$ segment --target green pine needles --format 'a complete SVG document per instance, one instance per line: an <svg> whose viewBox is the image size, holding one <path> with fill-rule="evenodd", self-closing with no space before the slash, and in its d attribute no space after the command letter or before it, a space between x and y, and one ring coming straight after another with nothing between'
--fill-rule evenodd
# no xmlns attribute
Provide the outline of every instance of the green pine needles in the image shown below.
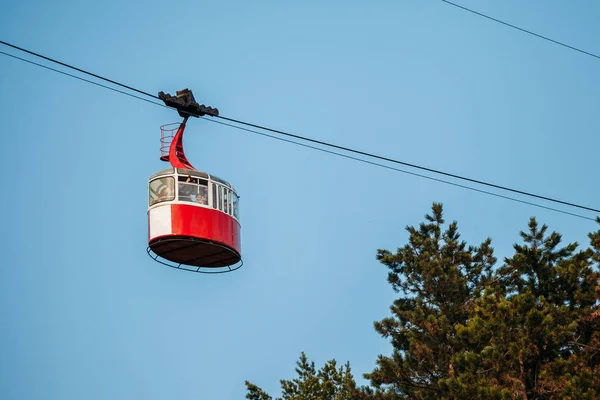
<svg viewBox="0 0 600 400"><path fill-rule="evenodd" d="M388 282L400 296L392 303L390 316L374 324L376 331L393 345L392 355L379 355L375 370L364 375L372 385L358 388L347 364L339 369L334 360L329 361L318 371L302 352L296 371L298 378L289 381L282 379L282 400L489 399L600 399L600 230L590 233L590 247L581 250L576 242L561 246L562 236L531 218L527 231L521 232L522 244L514 244L514 254L494 270L497 262L489 238L477 246L472 246L461 240L456 221L445 226L442 204L434 203L431 212L418 227L408 226L409 241L394 253L379 249L377 259L389 269ZM273 399L252 383L247 382L247 399L268 400Z"/></svg>

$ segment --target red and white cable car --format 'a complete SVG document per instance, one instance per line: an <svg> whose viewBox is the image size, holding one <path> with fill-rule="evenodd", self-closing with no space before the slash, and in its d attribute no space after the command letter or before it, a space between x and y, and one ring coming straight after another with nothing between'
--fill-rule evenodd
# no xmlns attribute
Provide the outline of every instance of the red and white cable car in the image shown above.
<svg viewBox="0 0 600 400"><path fill-rule="evenodd" d="M218 110L195 103L192 92L186 89L178 92L176 97L159 93L159 97L169 106L176 108L184 119L182 123L170 124L161 127L161 160L169 162L171 166L152 175L149 180L148 237L148 254L155 260L171 267L195 272L212 273L229 272L242 267L240 235L239 197L232 185L214 175L196 170L186 158L183 148L183 134L189 116L218 115Z"/></svg>

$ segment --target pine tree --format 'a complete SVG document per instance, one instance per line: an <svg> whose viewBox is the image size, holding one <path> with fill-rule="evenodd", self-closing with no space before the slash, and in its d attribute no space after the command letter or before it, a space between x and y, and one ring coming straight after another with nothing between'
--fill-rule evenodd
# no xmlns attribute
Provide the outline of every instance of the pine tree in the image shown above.
<svg viewBox="0 0 600 400"><path fill-rule="evenodd" d="M358 400L362 398L357 388L349 363L338 368L336 360L327 361L323 367L317 371L314 362L309 362L304 352L303 352L300 357L295 370L299 377L291 380L280 380L282 391L282 397L275 400ZM247 391L246 398L252 400L272 400L272 398L259 387L247 381L246 380Z"/></svg>
<svg viewBox="0 0 600 400"><path fill-rule="evenodd" d="M457 326L458 338L463 341L463 351L454 357L458 372L455 378L443 381L449 392L457 397L543 399L592 399L600 397L600 355L599 275L597 268L600 245L600 231L590 234L592 248L577 252L578 243L572 243L560 249L561 235L555 232L547 235L547 226L540 227L532 217L529 224L529 231L520 233L525 244L514 246L515 254L498 270L492 283L478 300L471 316L466 324Z"/></svg>
<svg viewBox="0 0 600 400"><path fill-rule="evenodd" d="M463 350L456 336L456 326L467 322L475 303L491 279L491 268L496 262L489 238L477 247L473 247L460 240L457 223L453 222L442 232L444 222L442 204L433 203L432 214L425 216L427 221L417 228L410 226L406 228L410 235L408 243L394 254L386 250L378 250L377 259L389 268L388 281L396 292L401 292L402 296L395 300L391 308L392 316L375 323L375 329L384 337L390 339L394 349L391 357L379 356L376 370L365 375L375 387L385 391L389 398L434 399L445 398L448 394L448 387L440 384L445 379L454 378L456 373L454 355Z"/></svg>

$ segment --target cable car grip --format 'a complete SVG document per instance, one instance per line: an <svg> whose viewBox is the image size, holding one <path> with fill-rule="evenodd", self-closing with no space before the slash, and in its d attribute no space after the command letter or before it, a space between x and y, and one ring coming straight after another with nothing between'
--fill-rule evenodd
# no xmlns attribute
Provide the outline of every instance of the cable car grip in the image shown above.
<svg viewBox="0 0 600 400"><path fill-rule="evenodd" d="M217 108L210 107L203 104L197 103L193 95L192 91L186 88L182 90L176 91L176 96L172 96L161 91L158 93L158 97L164 102L166 106L177 109L180 116L186 118L190 116L198 118L205 115L214 116L218 116L219 112Z"/></svg>

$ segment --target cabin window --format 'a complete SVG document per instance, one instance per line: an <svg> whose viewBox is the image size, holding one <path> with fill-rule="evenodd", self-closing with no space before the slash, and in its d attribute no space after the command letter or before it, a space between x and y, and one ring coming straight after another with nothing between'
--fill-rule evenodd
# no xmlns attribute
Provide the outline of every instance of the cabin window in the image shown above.
<svg viewBox="0 0 600 400"><path fill-rule="evenodd" d="M196 198L195 200L197 204L206 205L208 205L208 182L205 180L199 179L198 194L197 192Z"/></svg>
<svg viewBox="0 0 600 400"><path fill-rule="evenodd" d="M220 185L216 185L217 189L217 201L218 209L222 211L222 188Z"/></svg>
<svg viewBox="0 0 600 400"><path fill-rule="evenodd" d="M230 215L234 214L233 213L232 196L232 191L230 190L228 190L228 196L227 200L228 204L227 213Z"/></svg>
<svg viewBox="0 0 600 400"><path fill-rule="evenodd" d="M217 201L217 185L213 183L211 183L212 189L212 207L216 209L217 207L218 202Z"/></svg>
<svg viewBox="0 0 600 400"><path fill-rule="evenodd" d="M222 211L226 213L228 213L228 209L229 205L228 196L229 191L227 188L223 188L223 207Z"/></svg>
<svg viewBox="0 0 600 400"><path fill-rule="evenodd" d="M149 185L149 207L160 202L169 201L174 200L175 196L175 182L173 177L163 177L152 180Z"/></svg>
<svg viewBox="0 0 600 400"><path fill-rule="evenodd" d="M202 205L208 205L209 190L208 189L208 181L200 178L188 176L179 176L178 181L178 201L191 202Z"/></svg>
<svg viewBox="0 0 600 400"><path fill-rule="evenodd" d="M191 202L195 202L198 191L198 179L188 176L179 176L178 181L178 200L181 201Z"/></svg>
<svg viewBox="0 0 600 400"><path fill-rule="evenodd" d="M236 193L232 193L233 201L233 216L237 219L239 220L239 198Z"/></svg>

